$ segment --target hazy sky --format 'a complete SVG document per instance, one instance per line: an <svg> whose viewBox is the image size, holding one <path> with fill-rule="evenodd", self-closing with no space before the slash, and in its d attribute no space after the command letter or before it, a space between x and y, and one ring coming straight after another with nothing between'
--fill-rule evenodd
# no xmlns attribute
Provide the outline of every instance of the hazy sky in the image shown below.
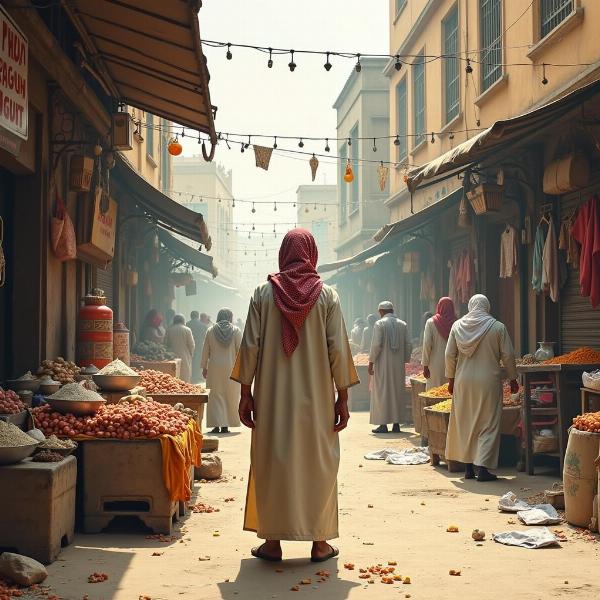
<svg viewBox="0 0 600 600"><path fill-rule="evenodd" d="M335 137L336 115L332 107L355 63L349 59L332 59L333 68L327 73L323 67L325 60L319 56L296 55L295 60L298 66L293 74L288 70L289 55L274 57L274 68L267 69L268 56L252 50L232 49L233 59L229 62L225 57L226 49L205 48L211 77L210 90L212 103L218 106L216 131L324 137ZM382 53L388 53L388 0L255 0L204 0L199 14L201 39L287 48ZM270 196L269 201L294 201L296 187L312 182L307 157L291 158L273 154L268 172L255 168L252 148L241 154L237 144L230 151L223 143L218 146L215 160L233 170L234 195L240 198ZM297 212L291 205L281 206L274 213L273 204L256 206L256 215L251 213L251 206L237 203L235 217L244 229L254 220L258 230L270 231L266 247L274 248L273 222L295 222ZM336 162L321 160L315 183L335 184L336 180ZM273 260L265 262L264 254L257 261L257 281L276 266ZM184 143L185 154L196 154L200 148L195 142ZM306 142L305 151L323 152L323 144ZM278 141L278 146L299 149L296 141ZM253 261L247 259L243 270L254 271ZM279 226L278 242L289 226ZM263 145L272 145L272 140L265 141ZM333 155L336 143L331 143ZM245 258L241 252L240 263Z"/></svg>

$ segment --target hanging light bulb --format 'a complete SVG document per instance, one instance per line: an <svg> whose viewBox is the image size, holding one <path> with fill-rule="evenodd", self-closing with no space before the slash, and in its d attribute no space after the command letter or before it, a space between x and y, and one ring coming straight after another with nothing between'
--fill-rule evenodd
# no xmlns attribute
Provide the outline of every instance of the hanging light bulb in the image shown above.
<svg viewBox="0 0 600 600"><path fill-rule="evenodd" d="M396 55L395 58L395 62L394 66L397 71L400 71L402 67L402 63L401 63L399 55Z"/></svg>
<svg viewBox="0 0 600 600"><path fill-rule="evenodd" d="M432 132L431 135L431 142L432 144L435 143L435 139L434 132Z"/></svg>
<svg viewBox="0 0 600 600"><path fill-rule="evenodd" d="M232 208L235 208L236 204L235 206L235 200L233 197L232 202ZM236 228L237 230L237 227Z"/></svg>
<svg viewBox="0 0 600 600"><path fill-rule="evenodd" d="M251 137L249 134L248 138L248 142L245 144L245 148L248 149L250 147L251 143Z"/></svg>
<svg viewBox="0 0 600 600"><path fill-rule="evenodd" d="M326 55L326 62L324 65L325 70L328 72L331 70L332 66L329 59L330 55L330 52L327 52Z"/></svg>
<svg viewBox="0 0 600 600"><path fill-rule="evenodd" d="M274 137L273 149L277 149L278 145L277 147L277 136Z"/></svg>
<svg viewBox="0 0 600 600"><path fill-rule="evenodd" d="M355 71L358 73L360 73L362 69L362 66L360 62L360 54L358 54L356 55L357 59L357 62L355 66Z"/></svg>
<svg viewBox="0 0 600 600"><path fill-rule="evenodd" d="M469 58L467 58L466 61L466 65L465 70L467 74L471 74L473 73L473 69Z"/></svg>
<svg viewBox="0 0 600 600"><path fill-rule="evenodd" d="M228 51L227 49L226 56L227 60L232 60L231 44L229 42L227 45Z"/></svg>
<svg viewBox="0 0 600 600"><path fill-rule="evenodd" d="M269 69L273 67L272 52L272 48L269 48L269 57L267 65Z"/></svg>
<svg viewBox="0 0 600 600"><path fill-rule="evenodd" d="M376 142L376 138L373 138L373 152L377 152Z"/></svg>
<svg viewBox="0 0 600 600"><path fill-rule="evenodd" d="M352 139L349 137L347 140L348 147L349 146L353 145L352 144Z"/></svg>
<svg viewBox="0 0 600 600"><path fill-rule="evenodd" d="M256 227L255 229L255 224L253 223L252 227L252 231L255 231Z"/></svg>
<svg viewBox="0 0 600 600"><path fill-rule="evenodd" d="M300 140L298 144L298 147L302 148L304 147L304 143L302 138L300 138Z"/></svg>
<svg viewBox="0 0 600 600"><path fill-rule="evenodd" d="M326 142L325 149L326 152L330 152L330 148L328 140L328 138L326 138Z"/></svg>
<svg viewBox="0 0 600 600"><path fill-rule="evenodd" d="M182 130L181 137L184 138L185 138L185 128L182 128Z"/></svg>
<svg viewBox="0 0 600 600"><path fill-rule="evenodd" d="M289 63L288 62L288 66L291 72L294 72L296 68L297 65L296 64L294 61L294 50L292 50L290 51L291 55L291 59Z"/></svg>
<svg viewBox="0 0 600 600"><path fill-rule="evenodd" d="M450 140L453 140L455 136L454 137L454 132L450 132L449 137Z"/></svg>
<svg viewBox="0 0 600 600"><path fill-rule="evenodd" d="M401 145L400 144L399 134L398 136L397 134L394 141L394 145L397 146Z"/></svg>
<svg viewBox="0 0 600 600"><path fill-rule="evenodd" d="M253 213L256 213L255 204L253 201L252 206L251 212Z"/></svg>
<svg viewBox="0 0 600 600"><path fill-rule="evenodd" d="M354 176L351 164L349 159L348 159L346 164L344 177L344 181L348 183L350 183L354 180Z"/></svg>
<svg viewBox="0 0 600 600"><path fill-rule="evenodd" d="M546 85L548 84L548 80L546 76L546 65L544 62L542 66L543 68L543 77L541 81L542 85Z"/></svg>
<svg viewBox="0 0 600 600"><path fill-rule="evenodd" d="M274 204L274 212L277 212L277 205L275 201Z"/></svg>
<svg viewBox="0 0 600 600"><path fill-rule="evenodd" d="M175 156L177 156L181 154L183 149L176 136L170 140L168 144L167 149L170 155Z"/></svg>

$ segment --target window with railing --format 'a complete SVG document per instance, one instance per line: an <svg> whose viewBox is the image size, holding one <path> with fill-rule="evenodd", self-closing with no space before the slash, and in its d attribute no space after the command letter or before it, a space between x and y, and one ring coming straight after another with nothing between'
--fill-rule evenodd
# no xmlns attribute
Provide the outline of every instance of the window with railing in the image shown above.
<svg viewBox="0 0 600 600"><path fill-rule="evenodd" d="M347 157L348 157L348 149L346 144L343 144L340 149L340 158L339 181L339 194L340 206L339 208L340 224L345 224L347 220L348 204L348 184L344 181L344 177Z"/></svg>
<svg viewBox="0 0 600 600"><path fill-rule="evenodd" d="M481 77L481 92L485 91L501 78L503 70L502 63L502 4L501 0L479 0L480 28L480 55Z"/></svg>
<svg viewBox="0 0 600 600"><path fill-rule="evenodd" d="M449 123L459 114L460 96L460 77L458 53L459 49L458 30L458 5L455 5L448 14L442 23L443 48L444 60L444 91L445 123Z"/></svg>
<svg viewBox="0 0 600 600"><path fill-rule="evenodd" d="M407 89L406 76L396 86L397 125L396 132L398 137L396 138L395 143L397 150L397 160L400 161L406 158L408 152L407 143L407 123L408 117L407 94Z"/></svg>
<svg viewBox="0 0 600 600"><path fill-rule="evenodd" d="M351 144L350 151L349 151L354 177L351 186L350 213L351 214L359 210L359 166L358 162L359 156L358 123L352 129L350 134Z"/></svg>
<svg viewBox="0 0 600 600"><path fill-rule="evenodd" d="M420 51L412 65L413 88L413 137L414 143L413 147L417 146L425 140L425 117L425 67L424 52Z"/></svg>
<svg viewBox="0 0 600 600"><path fill-rule="evenodd" d="M540 37L543 38L547 35L573 12L573 0L540 0Z"/></svg>

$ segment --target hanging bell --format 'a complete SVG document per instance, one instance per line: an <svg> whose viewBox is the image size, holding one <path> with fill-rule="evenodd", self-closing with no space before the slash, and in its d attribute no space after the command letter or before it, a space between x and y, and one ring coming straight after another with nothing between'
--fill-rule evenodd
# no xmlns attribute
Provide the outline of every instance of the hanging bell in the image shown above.
<svg viewBox="0 0 600 600"><path fill-rule="evenodd" d="M349 159L348 158L347 163L345 169L344 181L348 183L350 183L354 180L354 176L352 167Z"/></svg>

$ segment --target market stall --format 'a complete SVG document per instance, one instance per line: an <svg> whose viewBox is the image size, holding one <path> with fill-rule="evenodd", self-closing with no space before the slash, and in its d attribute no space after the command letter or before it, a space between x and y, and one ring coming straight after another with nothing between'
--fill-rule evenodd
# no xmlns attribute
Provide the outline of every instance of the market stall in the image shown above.
<svg viewBox="0 0 600 600"><path fill-rule="evenodd" d="M145 342L138 342L133 348L130 364L133 367L142 370L153 370L166 373L174 377L179 378L181 374L181 359L177 357L163 345L156 342L147 341Z"/></svg>
<svg viewBox="0 0 600 600"><path fill-rule="evenodd" d="M535 456L548 456L558 459L560 472L563 472L565 454L568 437L568 430L581 408L581 389L583 372L600 368L600 352L587 348L581 348L569 353L535 364L522 364L517 367L523 381L524 397L523 423L524 427L526 470L531 475L535 474Z"/></svg>

